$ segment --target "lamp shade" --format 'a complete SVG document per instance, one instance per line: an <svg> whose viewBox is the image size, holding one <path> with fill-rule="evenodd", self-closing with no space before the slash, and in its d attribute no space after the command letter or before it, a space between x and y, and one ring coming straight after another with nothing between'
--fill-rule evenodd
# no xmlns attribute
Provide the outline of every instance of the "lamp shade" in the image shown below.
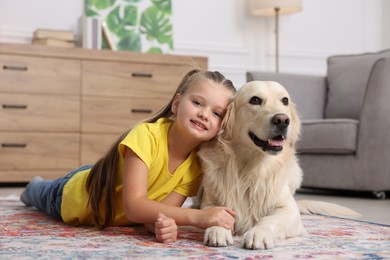
<svg viewBox="0 0 390 260"><path fill-rule="evenodd" d="M279 8L279 14L287 14L301 11L302 9L302 0L250 0L250 4L249 8L252 15L261 16L271 16L275 15L275 8Z"/></svg>

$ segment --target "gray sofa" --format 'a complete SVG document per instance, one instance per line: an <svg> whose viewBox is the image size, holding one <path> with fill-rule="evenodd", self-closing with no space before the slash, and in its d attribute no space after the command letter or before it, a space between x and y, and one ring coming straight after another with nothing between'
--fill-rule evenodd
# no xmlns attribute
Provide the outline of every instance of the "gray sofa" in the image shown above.
<svg viewBox="0 0 390 260"><path fill-rule="evenodd" d="M258 80L271 80L279 82L287 88L293 101L296 105L302 121L302 135L297 147L300 163L304 173L303 187L329 189L361 191L371 191L379 197L383 198L390 189L390 49L381 52L352 55L332 56L327 59L327 76L315 76L278 73L268 73L257 71L247 71L247 81Z"/></svg>

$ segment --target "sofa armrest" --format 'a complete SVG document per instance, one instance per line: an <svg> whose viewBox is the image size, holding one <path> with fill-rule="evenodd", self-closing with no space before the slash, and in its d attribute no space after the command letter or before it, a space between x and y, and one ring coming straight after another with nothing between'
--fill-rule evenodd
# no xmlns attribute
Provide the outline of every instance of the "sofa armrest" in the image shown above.
<svg viewBox="0 0 390 260"><path fill-rule="evenodd" d="M361 176L370 181L370 178L374 178L374 175L371 175L372 172L381 173L385 174L381 177L384 182L386 178L389 184L390 182L390 163L388 163L388 156L390 153L390 134L389 136L390 122L389 118L390 112L390 58L382 58L375 63L372 69L367 85L360 121L358 141L358 147L357 156L366 158L367 170L366 176ZM375 178L380 174L376 174Z"/></svg>
<svg viewBox="0 0 390 260"><path fill-rule="evenodd" d="M275 81L280 83L286 88L290 95L292 100L296 105L301 119L319 119L324 118L327 91L326 82L326 76L303 75L282 73L275 73L255 71L247 71L247 82L256 80L265 81Z"/></svg>

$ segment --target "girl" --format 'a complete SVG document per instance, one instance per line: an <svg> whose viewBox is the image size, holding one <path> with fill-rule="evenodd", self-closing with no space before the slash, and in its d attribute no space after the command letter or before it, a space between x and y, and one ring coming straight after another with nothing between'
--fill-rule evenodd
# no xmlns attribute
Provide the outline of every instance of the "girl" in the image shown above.
<svg viewBox="0 0 390 260"><path fill-rule="evenodd" d="M155 116L124 133L111 148L108 153L94 165L86 165L75 170L64 177L51 181L36 177L29 183L21 196L22 202L28 206L34 206L48 214L67 223L75 225L93 225L103 228L114 225L127 225L137 223L144 223L147 229L155 233L157 240L163 242L175 241L177 237L177 225L190 225L203 228L217 225L233 230L235 213L231 209L223 207L201 210L181 207L187 197L196 195L201 179L201 173L196 157L197 148L201 143L209 140L216 136L227 108L236 91L231 81L218 72L193 70L183 78L169 104Z"/></svg>

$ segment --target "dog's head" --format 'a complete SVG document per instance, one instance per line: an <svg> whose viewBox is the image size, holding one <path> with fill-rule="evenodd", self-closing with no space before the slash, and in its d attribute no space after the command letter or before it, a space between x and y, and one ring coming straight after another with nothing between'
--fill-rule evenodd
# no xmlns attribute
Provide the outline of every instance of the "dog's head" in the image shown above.
<svg viewBox="0 0 390 260"><path fill-rule="evenodd" d="M300 121L296 112L295 106L292 102L288 93L284 87L277 82L269 81L253 81L245 84L239 89L233 101L229 106L218 135L218 139L223 142L235 143L240 145L256 147L265 152L272 154L277 154L283 150L286 146L293 147L298 139L300 131Z"/></svg>

